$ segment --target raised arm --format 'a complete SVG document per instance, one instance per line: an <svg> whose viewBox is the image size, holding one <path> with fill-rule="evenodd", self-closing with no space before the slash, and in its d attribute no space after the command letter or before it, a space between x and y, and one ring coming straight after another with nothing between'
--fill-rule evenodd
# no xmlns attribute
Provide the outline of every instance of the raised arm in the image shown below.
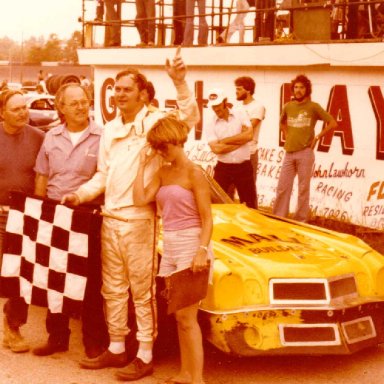
<svg viewBox="0 0 384 384"><path fill-rule="evenodd" d="M168 74L174 83L177 93L177 102L179 109L179 115L180 119L186 122L191 130L200 120L200 115L198 106L194 95L189 89L185 79L187 71L186 67L181 56L181 47L178 47L172 62L168 59L166 61L165 67Z"/></svg>

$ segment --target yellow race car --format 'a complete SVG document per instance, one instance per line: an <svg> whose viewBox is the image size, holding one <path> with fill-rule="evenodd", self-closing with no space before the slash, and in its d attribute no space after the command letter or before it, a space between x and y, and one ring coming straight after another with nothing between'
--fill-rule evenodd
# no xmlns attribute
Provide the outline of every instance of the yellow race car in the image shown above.
<svg viewBox="0 0 384 384"><path fill-rule="evenodd" d="M233 203L208 175L212 190L214 227L212 240L215 254L213 284L209 286L207 295L200 305L201 324L205 338L223 352L246 356L273 354L348 354L369 346L373 346L383 342L384 334L384 257L356 237L277 217Z"/></svg>

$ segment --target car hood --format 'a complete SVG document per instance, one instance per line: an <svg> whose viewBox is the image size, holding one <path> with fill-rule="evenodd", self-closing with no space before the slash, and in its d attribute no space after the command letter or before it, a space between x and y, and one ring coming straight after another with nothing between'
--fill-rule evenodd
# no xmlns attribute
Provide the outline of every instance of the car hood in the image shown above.
<svg viewBox="0 0 384 384"><path fill-rule="evenodd" d="M384 258L356 237L264 214L240 204L218 204L212 206L214 225L212 238L215 258L214 267L213 282L203 303L203 308L220 309L232 307L241 307L259 304L268 304L268 287L270 279L327 279L345 275L354 275L360 295L371 296L384 294L384 290L379 283L384 277Z"/></svg>

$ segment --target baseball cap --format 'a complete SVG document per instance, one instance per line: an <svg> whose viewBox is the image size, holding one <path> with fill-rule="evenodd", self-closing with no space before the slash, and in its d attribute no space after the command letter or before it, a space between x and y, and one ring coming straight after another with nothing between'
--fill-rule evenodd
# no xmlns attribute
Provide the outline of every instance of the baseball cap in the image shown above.
<svg viewBox="0 0 384 384"><path fill-rule="evenodd" d="M228 98L227 97L222 89L213 89L209 91L208 99L208 103L207 106L210 107L218 105L222 103L224 99Z"/></svg>

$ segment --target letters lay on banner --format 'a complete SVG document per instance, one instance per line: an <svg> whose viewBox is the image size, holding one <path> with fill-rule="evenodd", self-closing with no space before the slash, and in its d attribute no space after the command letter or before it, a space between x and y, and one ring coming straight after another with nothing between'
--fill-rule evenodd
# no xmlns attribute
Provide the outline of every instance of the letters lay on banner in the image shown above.
<svg viewBox="0 0 384 384"><path fill-rule="evenodd" d="M3 262L1 268L1 296L6 297L23 297L27 303L49 308L52 313L78 314L81 310L87 279L89 248L92 242L90 235L95 221L94 214L88 210L71 208L46 199L28 196L19 192L11 192L11 206L7 223L4 244Z"/></svg>
<svg viewBox="0 0 384 384"><path fill-rule="evenodd" d="M357 65L352 67L346 72L344 68L332 65L324 67L311 66L305 67L305 74L313 81L312 99L317 102L337 120L338 127L322 137L315 147L315 162L312 172L310 203L311 216L340 221L374 229L380 231L384 230L384 182L383 175L384 153L384 87L379 84L384 84L383 71ZM259 208L269 210L273 208L279 178L284 157L284 136L279 129L279 118L283 105L292 98L291 87L288 81L297 75L297 67L290 67L282 63L283 67L275 66L267 67L251 66L247 72L257 83L255 97L266 107L266 116L261 126L258 145L257 186ZM211 108L206 108L208 92L211 88L220 87L228 97L228 103L237 104L233 80L244 75L243 68L226 62L221 65L212 64L205 67L190 67L187 76L194 79L194 91L201 118L195 129L191 131L185 149L189 158L212 174L217 158L208 145L204 134L207 128L211 124L214 113ZM95 102L95 117L101 124L111 120L117 115L117 107L113 97L114 76L120 67L103 65L95 68L95 79L102 89ZM158 67L144 70L158 89L167 89L169 80L164 76L163 69ZM159 94L158 104L160 109L168 110L177 106L176 99L166 92L168 99ZM298 198L298 189L295 181L290 206L290 213L295 212ZM323 121L318 121L315 128L317 134L323 127ZM370 59L375 55L367 55Z"/></svg>

